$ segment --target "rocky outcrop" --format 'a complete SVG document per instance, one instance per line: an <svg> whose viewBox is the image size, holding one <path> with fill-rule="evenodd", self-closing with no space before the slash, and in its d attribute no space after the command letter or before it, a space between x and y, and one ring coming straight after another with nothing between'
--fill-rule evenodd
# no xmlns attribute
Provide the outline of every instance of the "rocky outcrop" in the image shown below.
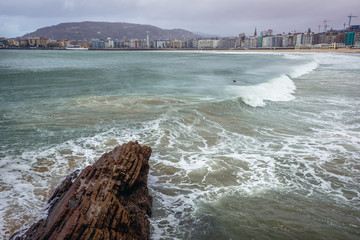
<svg viewBox="0 0 360 240"><path fill-rule="evenodd" d="M151 154L151 148L146 146L141 146L136 142L129 142L129 143L116 147L112 152L106 153L94 164L85 168L81 173L75 172L67 177L61 185L54 192L49 202L50 204L48 216L30 227L25 233L14 235L11 239L27 239L31 240L44 239L82 239L87 240L94 239L149 239L150 225L148 217L151 217L151 211L152 197L148 194L147 181L147 175L149 171L148 161Z"/></svg>

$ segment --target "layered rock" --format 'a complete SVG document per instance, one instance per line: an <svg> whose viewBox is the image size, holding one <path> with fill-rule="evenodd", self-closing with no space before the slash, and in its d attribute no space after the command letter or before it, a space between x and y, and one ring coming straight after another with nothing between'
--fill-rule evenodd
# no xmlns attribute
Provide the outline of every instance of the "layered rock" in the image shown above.
<svg viewBox="0 0 360 240"><path fill-rule="evenodd" d="M117 147L109 153L105 153L96 163L91 166L86 167L81 173L76 172L68 176L60 186L55 191L49 201L50 205L48 216L30 227L25 233L13 235L12 239L29 239L33 240L42 239L82 239L87 240L94 239L149 239L150 225L148 217L151 217L151 211L152 197L148 194L147 181L147 175L149 171L148 161L151 154L151 148L146 146L141 146L136 142L131 142Z"/></svg>

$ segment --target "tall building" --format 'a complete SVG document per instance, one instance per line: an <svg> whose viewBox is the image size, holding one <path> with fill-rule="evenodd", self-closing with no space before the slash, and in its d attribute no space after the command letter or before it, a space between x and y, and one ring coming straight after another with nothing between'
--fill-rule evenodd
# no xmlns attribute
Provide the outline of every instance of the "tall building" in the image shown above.
<svg viewBox="0 0 360 240"><path fill-rule="evenodd" d="M147 31L146 45L147 48L150 48L150 42L149 35L149 31Z"/></svg>

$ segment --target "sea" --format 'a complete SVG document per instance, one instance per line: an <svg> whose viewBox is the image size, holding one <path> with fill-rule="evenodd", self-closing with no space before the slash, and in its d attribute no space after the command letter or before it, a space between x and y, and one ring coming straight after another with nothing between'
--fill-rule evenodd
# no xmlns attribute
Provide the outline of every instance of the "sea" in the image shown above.
<svg viewBox="0 0 360 240"><path fill-rule="evenodd" d="M47 201L55 187L70 173L93 163L104 153L112 150L116 145L134 141L152 148L148 186L153 199L150 239L360 239L360 53L323 53L215 51L67 51L45 50L0 50L0 239L8 239L12 233L29 226L46 215Z"/></svg>

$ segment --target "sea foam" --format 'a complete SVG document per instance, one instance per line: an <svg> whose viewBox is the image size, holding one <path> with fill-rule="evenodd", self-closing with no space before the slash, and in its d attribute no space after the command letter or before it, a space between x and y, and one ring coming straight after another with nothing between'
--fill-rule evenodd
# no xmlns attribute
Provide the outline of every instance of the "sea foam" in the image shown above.
<svg viewBox="0 0 360 240"><path fill-rule="evenodd" d="M286 74L281 76L270 80L270 81L256 85L250 86L232 86L228 88L228 91L236 95L246 104L253 107L262 107L266 105L266 101L290 101L294 99L293 94L296 88L294 83Z"/></svg>
<svg viewBox="0 0 360 240"><path fill-rule="evenodd" d="M319 66L319 64L317 60L315 60L313 61L308 63L301 66L297 66L290 72L289 76L292 78L298 78L313 71L314 70Z"/></svg>
<svg viewBox="0 0 360 240"><path fill-rule="evenodd" d="M273 78L266 82L255 85L249 86L232 86L227 88L227 91L234 95L238 97L246 104L253 107L262 107L266 106L266 101L271 101L275 102L284 101L290 101L294 99L293 93L295 92L296 88L294 81L294 79L298 78L315 70L319 65L318 61L316 59L308 63L301 65L292 66L289 70L285 71L280 77Z"/></svg>

